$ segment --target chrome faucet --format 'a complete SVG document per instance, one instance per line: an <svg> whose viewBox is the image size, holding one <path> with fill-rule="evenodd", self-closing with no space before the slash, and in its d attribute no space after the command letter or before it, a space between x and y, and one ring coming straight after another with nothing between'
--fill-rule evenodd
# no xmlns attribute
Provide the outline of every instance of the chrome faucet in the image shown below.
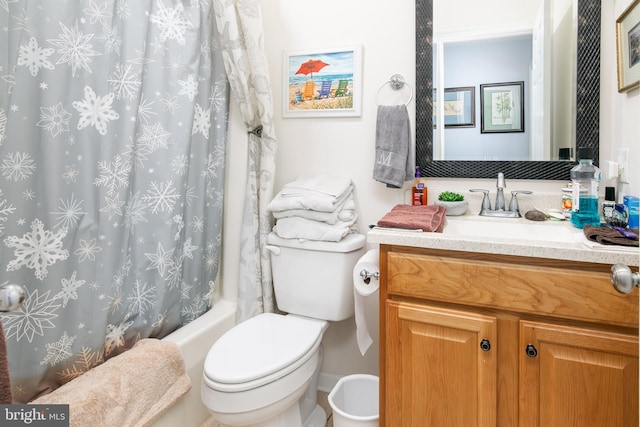
<svg viewBox="0 0 640 427"><path fill-rule="evenodd" d="M504 175L501 171L498 175L496 186L497 189L495 205L495 210L504 210L505 208L504 193L504 189L506 186Z"/></svg>
<svg viewBox="0 0 640 427"><path fill-rule="evenodd" d="M498 175L496 186L497 191L494 210L491 208L491 204L489 198L489 190L479 189L471 189L470 192L483 192L484 194L479 215L484 216L496 217L515 218L521 217L517 198L517 194L531 194L531 191L519 190L511 192L511 199L509 205L509 209L505 210L504 190L506 186L504 175L501 171Z"/></svg>

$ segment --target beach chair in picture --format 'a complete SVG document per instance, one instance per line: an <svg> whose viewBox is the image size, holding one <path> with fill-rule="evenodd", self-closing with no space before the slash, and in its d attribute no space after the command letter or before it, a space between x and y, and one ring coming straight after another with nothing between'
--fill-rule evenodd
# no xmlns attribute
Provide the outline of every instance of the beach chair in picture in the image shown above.
<svg viewBox="0 0 640 427"><path fill-rule="evenodd" d="M329 98L331 93L332 80L323 80L322 83L320 90L318 92L318 99Z"/></svg>
<svg viewBox="0 0 640 427"><path fill-rule="evenodd" d="M302 99L303 101L308 100L313 100L314 96L315 83L312 81L306 81L304 87L304 91L302 95Z"/></svg>
<svg viewBox="0 0 640 427"><path fill-rule="evenodd" d="M340 79L339 82L337 90L336 88L335 96L338 97L346 96L347 94L347 90L348 82L350 82L346 79Z"/></svg>

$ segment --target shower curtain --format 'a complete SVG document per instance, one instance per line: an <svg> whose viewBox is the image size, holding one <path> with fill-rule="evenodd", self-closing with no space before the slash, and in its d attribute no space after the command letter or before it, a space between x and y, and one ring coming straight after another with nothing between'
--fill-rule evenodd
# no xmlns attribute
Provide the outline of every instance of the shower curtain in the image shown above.
<svg viewBox="0 0 640 427"><path fill-rule="evenodd" d="M208 310L220 261L224 165L228 111L228 87L211 0L128 0L0 1L0 179L0 284L17 283L26 290L26 299L20 309L0 316L6 334L14 400L22 403L55 388L130 347L143 337L162 337Z"/></svg>
<svg viewBox="0 0 640 427"><path fill-rule="evenodd" d="M273 121L273 101L267 60L263 45L264 39L261 10L256 0L214 0L217 25L223 48L223 57L233 95L239 106L242 117L248 132L248 169L242 227L237 320L241 322L259 313L276 311L269 252L265 250L267 236L273 225L273 219L266 208L273 196L277 142Z"/></svg>

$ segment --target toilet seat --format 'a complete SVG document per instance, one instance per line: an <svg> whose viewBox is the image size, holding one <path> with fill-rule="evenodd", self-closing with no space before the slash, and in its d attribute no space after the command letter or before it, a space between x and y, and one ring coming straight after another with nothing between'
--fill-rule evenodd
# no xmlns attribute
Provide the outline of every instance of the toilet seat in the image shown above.
<svg viewBox="0 0 640 427"><path fill-rule="evenodd" d="M204 367L204 381L209 388L223 392L238 392L253 389L275 381L298 369L314 355L321 342L323 333L326 326L326 321L287 315L265 313L242 322L227 332L214 343L206 357Z"/></svg>

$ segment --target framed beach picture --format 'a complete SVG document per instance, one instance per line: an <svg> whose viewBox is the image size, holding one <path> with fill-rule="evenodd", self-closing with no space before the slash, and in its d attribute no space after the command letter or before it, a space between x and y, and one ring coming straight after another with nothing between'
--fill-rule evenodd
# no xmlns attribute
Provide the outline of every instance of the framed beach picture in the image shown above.
<svg viewBox="0 0 640 427"><path fill-rule="evenodd" d="M458 88L446 88L444 94L443 112L445 128L460 128L475 127L475 87L462 87Z"/></svg>
<svg viewBox="0 0 640 427"><path fill-rule="evenodd" d="M284 72L283 97L283 118L334 117L353 117L360 116L362 108L361 103L362 95L361 90L362 48L359 44L336 48L285 52L283 67Z"/></svg>
<svg viewBox="0 0 640 427"><path fill-rule="evenodd" d="M622 14L616 21L617 62L618 78L618 92L624 92L640 85L640 0L635 0Z"/></svg>
<svg viewBox="0 0 640 427"><path fill-rule="evenodd" d="M495 133L518 132L524 132L524 82L519 82L500 83L490 84L480 84L481 133Z"/></svg>

